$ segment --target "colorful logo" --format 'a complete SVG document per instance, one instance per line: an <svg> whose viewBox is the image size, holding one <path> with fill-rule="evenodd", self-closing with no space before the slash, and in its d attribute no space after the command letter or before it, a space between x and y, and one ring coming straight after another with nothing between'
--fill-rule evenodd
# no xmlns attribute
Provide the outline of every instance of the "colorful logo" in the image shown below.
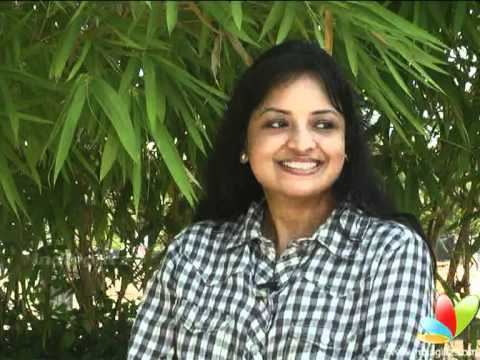
<svg viewBox="0 0 480 360"><path fill-rule="evenodd" d="M437 300L435 308L435 318L423 318L420 323L421 327L424 332L417 334L417 338L422 341L433 344L444 344L452 340L465 330L475 317L478 311L480 304L480 297L473 295L467 296L454 306L447 295L441 295Z"/></svg>

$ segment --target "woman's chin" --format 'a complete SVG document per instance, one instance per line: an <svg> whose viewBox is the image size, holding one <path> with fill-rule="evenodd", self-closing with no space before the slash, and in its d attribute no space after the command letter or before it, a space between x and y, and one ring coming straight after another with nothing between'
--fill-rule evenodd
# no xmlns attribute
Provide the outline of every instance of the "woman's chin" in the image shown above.
<svg viewBox="0 0 480 360"><path fill-rule="evenodd" d="M293 201L299 199L297 200L307 199L311 200L313 198L321 198L325 195L331 191L322 191L322 189L307 189L297 188L295 189L291 188L289 189L285 189L284 191L280 191L270 192L270 194L276 197L281 198L288 199Z"/></svg>

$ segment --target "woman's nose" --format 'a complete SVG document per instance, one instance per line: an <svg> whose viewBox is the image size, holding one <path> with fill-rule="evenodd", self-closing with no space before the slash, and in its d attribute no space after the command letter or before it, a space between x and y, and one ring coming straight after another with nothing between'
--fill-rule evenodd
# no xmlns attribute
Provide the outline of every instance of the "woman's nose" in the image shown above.
<svg viewBox="0 0 480 360"><path fill-rule="evenodd" d="M293 150L296 150L301 152L305 152L313 149L316 145L313 133L307 129L297 128L291 130L288 141L287 146Z"/></svg>

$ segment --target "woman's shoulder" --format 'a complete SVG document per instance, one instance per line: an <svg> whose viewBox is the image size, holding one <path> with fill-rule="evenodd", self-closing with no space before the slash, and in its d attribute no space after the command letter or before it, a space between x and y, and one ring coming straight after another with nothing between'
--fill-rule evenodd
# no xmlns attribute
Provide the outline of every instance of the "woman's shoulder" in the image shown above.
<svg viewBox="0 0 480 360"><path fill-rule="evenodd" d="M198 276L208 283L211 283L220 279L235 271L234 264L238 267L240 262L235 260L243 255L241 251L230 251L230 244L234 244L237 240L238 226L237 222L226 221L222 221L202 220L204 221L195 222L187 226L175 236L169 245L166 252L165 258L171 262L171 267L175 269L176 276L185 277L188 273L188 277L193 277Z"/></svg>
<svg viewBox="0 0 480 360"><path fill-rule="evenodd" d="M368 242L368 246L371 252L378 254L376 255L382 254L385 256L393 255L402 251L407 252L413 256L415 254L427 254L429 251L427 243L415 229L395 219L386 219L374 216L371 216L363 213L362 216L368 217L369 226L367 232L368 236L365 237Z"/></svg>
<svg viewBox="0 0 480 360"><path fill-rule="evenodd" d="M169 244L167 251L171 256L183 254L189 258L194 258L200 253L205 253L210 252L213 256L213 253L218 252L233 242L238 236L240 231L238 221L201 220L190 224L185 227L178 233L174 237Z"/></svg>
<svg viewBox="0 0 480 360"><path fill-rule="evenodd" d="M371 248L382 248L385 250L394 250L411 243L413 243L417 246L423 246L424 240L416 230L397 220L383 218L369 214L354 205L350 205L349 209L351 214L353 213L356 219L356 224L362 224L363 230L363 240L369 242L368 246Z"/></svg>
<svg viewBox="0 0 480 360"><path fill-rule="evenodd" d="M209 241L218 237L219 236L231 235L237 231L238 225L238 221L212 220L203 220L201 221L193 222L184 228L175 236L174 240L178 242L184 242Z"/></svg>

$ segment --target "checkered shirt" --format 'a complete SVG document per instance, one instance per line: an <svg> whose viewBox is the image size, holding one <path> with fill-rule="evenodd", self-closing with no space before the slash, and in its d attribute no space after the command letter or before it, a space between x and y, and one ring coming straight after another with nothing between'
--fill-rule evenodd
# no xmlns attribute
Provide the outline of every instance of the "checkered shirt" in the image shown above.
<svg viewBox="0 0 480 360"><path fill-rule="evenodd" d="M291 241L281 255L277 257L274 242L262 236L261 225L266 204L264 200L252 203L248 211L234 222L201 221L185 228L169 246L161 265L150 280L133 326L129 346L128 359L253 359L423 359L433 349L416 339L421 317L432 316L433 286L431 259L425 243L416 233L399 223L371 217L348 203L341 203L312 236Z"/></svg>

